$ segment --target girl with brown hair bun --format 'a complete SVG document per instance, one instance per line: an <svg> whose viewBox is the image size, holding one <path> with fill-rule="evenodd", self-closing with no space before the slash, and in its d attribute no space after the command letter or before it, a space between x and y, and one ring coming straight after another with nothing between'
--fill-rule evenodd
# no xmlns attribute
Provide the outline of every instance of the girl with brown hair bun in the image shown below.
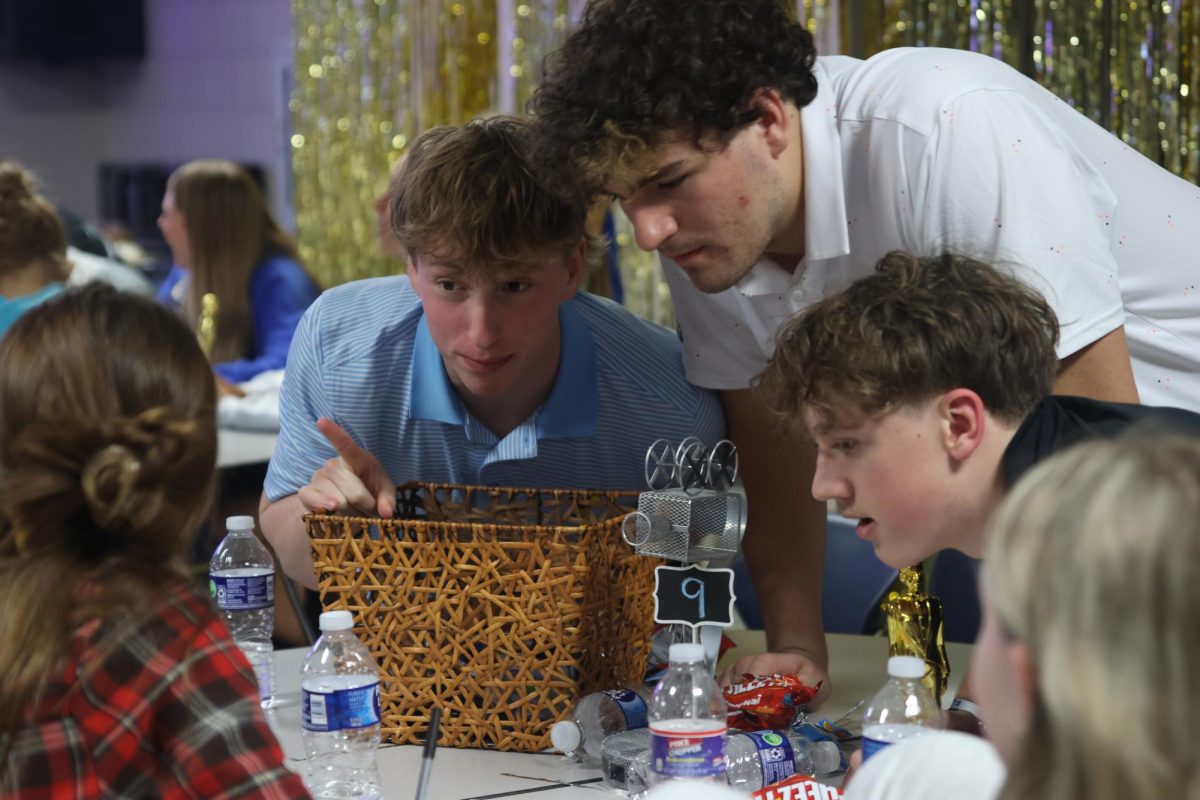
<svg viewBox="0 0 1200 800"><path fill-rule="evenodd" d="M234 384L249 380L260 373L283 368L295 328L305 311L320 292L317 283L301 264L294 245L269 212L257 183L245 169L227 160L192 161L175 170L168 182L158 223L170 249L175 265L157 294L160 301L181 313L195 331L199 329L202 299L207 293L217 296L216 333L210 356L219 377Z"/></svg>
<svg viewBox="0 0 1200 800"><path fill-rule="evenodd" d="M216 459L215 389L210 368L193 335L176 316L150 300L96 285L62 294L21 317L0 344L0 797L306 797L300 779L283 766L283 755L261 712L254 674L206 596L187 573L182 554L211 499Z"/></svg>
<svg viewBox="0 0 1200 800"><path fill-rule="evenodd" d="M4 333L21 314L62 290L69 269L66 257L67 243L62 225L50 203L37 193L33 176L14 162L0 161L0 334Z"/></svg>

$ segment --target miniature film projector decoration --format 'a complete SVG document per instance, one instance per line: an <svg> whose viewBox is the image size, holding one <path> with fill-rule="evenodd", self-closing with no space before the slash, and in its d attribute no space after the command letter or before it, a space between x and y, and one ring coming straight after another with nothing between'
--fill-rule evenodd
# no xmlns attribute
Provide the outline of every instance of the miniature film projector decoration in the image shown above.
<svg viewBox="0 0 1200 800"><path fill-rule="evenodd" d="M729 564L737 553L747 520L746 500L738 482L738 459L736 446L728 440L721 440L710 449L696 437L688 437L675 447L661 438L650 446L645 459L645 474L648 490L639 493L638 508L624 519L621 535L639 554L674 561L682 566L658 566L655 577L655 622L691 626L694 636L699 626L727 627L733 623L733 571L727 567L709 567L710 562Z"/></svg>

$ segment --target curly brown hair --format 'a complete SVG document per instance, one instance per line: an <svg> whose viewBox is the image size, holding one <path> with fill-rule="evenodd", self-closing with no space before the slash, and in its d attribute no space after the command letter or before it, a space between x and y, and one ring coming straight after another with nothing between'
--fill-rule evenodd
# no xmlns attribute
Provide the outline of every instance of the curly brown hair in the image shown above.
<svg viewBox="0 0 1200 800"><path fill-rule="evenodd" d="M720 147L761 115L754 94L769 87L800 108L812 101L818 91L813 70L816 55L813 39L781 0L591 0L580 27L545 60L543 80L533 99L537 166L584 203L603 191L616 172L632 164L645 150L675 137L689 138L693 144Z"/></svg>
<svg viewBox="0 0 1200 800"><path fill-rule="evenodd" d="M1059 365L1055 349L1059 328L1056 315L1039 292L991 266L966 257L949 254L923 259L895 250L880 260L874 273L854 282L846 289L811 306L781 328L774 357L756 382L756 390L786 429L804 433L803 411L812 410L824 426L847 423L918 403L955 388L969 388L980 396L989 412L1004 422L1019 423L1051 389Z"/></svg>

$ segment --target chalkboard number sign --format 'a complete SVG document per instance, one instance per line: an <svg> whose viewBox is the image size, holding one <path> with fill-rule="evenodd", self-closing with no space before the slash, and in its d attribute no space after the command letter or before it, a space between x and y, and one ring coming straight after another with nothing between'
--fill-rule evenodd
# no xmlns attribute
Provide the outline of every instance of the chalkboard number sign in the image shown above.
<svg viewBox="0 0 1200 800"><path fill-rule="evenodd" d="M733 587L733 570L726 568L708 569L693 565L686 567L658 566L655 572L655 621L662 624L679 623L691 626L703 625L730 626L733 621L733 606L735 597Z"/></svg>

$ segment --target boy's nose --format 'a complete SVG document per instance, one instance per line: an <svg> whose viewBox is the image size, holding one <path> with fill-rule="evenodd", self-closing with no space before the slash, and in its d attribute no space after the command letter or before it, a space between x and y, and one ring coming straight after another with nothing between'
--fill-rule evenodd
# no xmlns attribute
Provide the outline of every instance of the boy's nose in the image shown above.
<svg viewBox="0 0 1200 800"><path fill-rule="evenodd" d="M496 343L500 338L502 325L498 311L486 300L480 300L470 312L469 328L468 332L472 345L480 350L485 351Z"/></svg>
<svg viewBox="0 0 1200 800"><path fill-rule="evenodd" d="M828 469L823 468L819 461L814 474L812 486L812 496L819 501L826 501L833 500L841 502L849 500L851 496L850 486L848 481L831 473Z"/></svg>
<svg viewBox="0 0 1200 800"><path fill-rule="evenodd" d="M668 209L661 207L646 206L625 209L634 227L635 239L638 247L646 251L653 251L658 249L678 231L678 226L673 215Z"/></svg>

